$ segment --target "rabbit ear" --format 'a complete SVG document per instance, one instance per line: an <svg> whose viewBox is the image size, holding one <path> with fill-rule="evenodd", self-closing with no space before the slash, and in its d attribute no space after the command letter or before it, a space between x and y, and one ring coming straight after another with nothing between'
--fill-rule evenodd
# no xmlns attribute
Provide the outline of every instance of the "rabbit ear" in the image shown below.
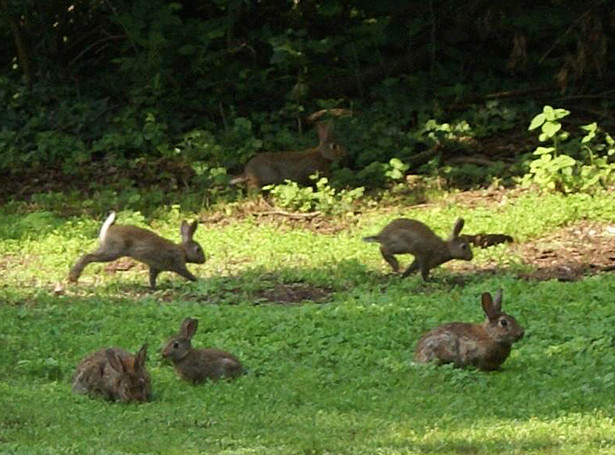
<svg viewBox="0 0 615 455"><path fill-rule="evenodd" d="M333 129L333 122L331 121L326 122L328 123L318 122L316 125L317 132L319 137L320 143L322 145L331 141L332 137Z"/></svg>
<svg viewBox="0 0 615 455"><path fill-rule="evenodd" d="M190 318L186 318L182 324L181 331L182 332L180 332L182 336L188 339L192 338L196 332L198 327L198 320Z"/></svg>
<svg viewBox="0 0 615 455"><path fill-rule="evenodd" d="M106 352L107 359L109 363L113 369L120 373L124 373L126 369L122 361L116 352L112 349L107 349Z"/></svg>
<svg viewBox="0 0 615 455"><path fill-rule="evenodd" d="M135 369L140 370L144 370L145 368L145 364L147 356L147 345L143 344L141 348L136 355L135 365Z"/></svg>
<svg viewBox="0 0 615 455"><path fill-rule="evenodd" d="M198 221L196 220L190 224L190 229L191 237L193 236L198 226Z"/></svg>
<svg viewBox="0 0 615 455"><path fill-rule="evenodd" d="M454 239L458 237L460 233L464 226L465 221L461 218L458 218L455 222L451 234L451 239Z"/></svg>
<svg viewBox="0 0 615 455"><path fill-rule="evenodd" d="M182 220L180 230L182 241L185 242L191 241L198 225L198 221L194 221L192 224L188 224L186 220Z"/></svg>
<svg viewBox="0 0 615 455"><path fill-rule="evenodd" d="M482 303L482 307L487 317L491 321L497 319L499 312L496 307L493 301L491 294L487 292L484 292L481 297Z"/></svg>
<svg viewBox="0 0 615 455"><path fill-rule="evenodd" d="M502 307L503 292L502 288L499 288L496 292L494 299L494 308L498 311L496 312L501 313Z"/></svg>

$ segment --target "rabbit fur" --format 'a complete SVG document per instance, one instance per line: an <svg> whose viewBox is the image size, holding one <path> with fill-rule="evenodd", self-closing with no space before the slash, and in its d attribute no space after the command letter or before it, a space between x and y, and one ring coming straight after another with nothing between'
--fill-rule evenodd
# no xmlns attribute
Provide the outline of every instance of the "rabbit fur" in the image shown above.
<svg viewBox="0 0 615 455"><path fill-rule="evenodd" d="M72 389L74 393L101 396L112 401L141 403L151 400L151 380L145 366L147 354L147 346L143 345L137 354L133 355L125 350L118 348L101 349L85 357L76 368L72 378Z"/></svg>
<svg viewBox="0 0 615 455"><path fill-rule="evenodd" d="M419 269L424 281L428 278L430 270L453 259L471 260L473 256L471 249L467 241L458 237L464 225L464 220L460 218L456 220L450 236L447 240L443 240L434 233L430 228L420 221L403 218L390 222L378 235L366 237L362 240L369 242L376 242L380 244L380 250L383 257L391 266L396 274L399 270L399 263L394 254L414 254L414 260L403 273L402 277L406 277Z"/></svg>
<svg viewBox="0 0 615 455"><path fill-rule="evenodd" d="M524 337L524 331L514 317L502 312L502 292L500 288L493 299L490 293L486 292L481 295L482 306L487 318L482 324L464 323L457 322L445 324L428 332L419 340L415 352L414 361L421 363L427 363L435 359L439 364L452 363L458 368L473 367L486 371L496 370L508 358L513 343Z"/></svg>
<svg viewBox="0 0 615 455"><path fill-rule="evenodd" d="M209 380L218 380L222 378L235 378L244 374L244 368L238 359L230 353L217 349L194 349L191 344L191 340L198 329L198 319L186 318L181 325L180 332L168 341L162 352L162 356L172 362L179 377L191 383L196 384Z"/></svg>
<svg viewBox="0 0 615 455"><path fill-rule="evenodd" d="M201 264L205 262L205 255L200 245L192 239L198 225L197 220L190 224L183 220L180 227L181 243L177 244L163 238L149 230L133 226L114 225L116 213L112 211L102 226L99 237L100 245L97 251L84 255L74 264L69 273L69 281L76 282L86 266L93 262L110 262L123 256L127 256L149 265L149 282L152 289L156 289L156 278L161 271L172 271L191 281L198 280L186 267L186 263L194 263Z"/></svg>
<svg viewBox="0 0 615 455"><path fill-rule="evenodd" d="M269 152L260 153L249 160L242 173L231 180L232 184L246 182L249 188L259 188L266 185L283 183L286 179L303 184L310 184L309 176L318 172L327 175L331 161L336 161L344 157L346 153L345 148L334 141L333 132L333 124L330 120L328 123L317 122L316 127L320 141L318 146L303 151Z"/></svg>

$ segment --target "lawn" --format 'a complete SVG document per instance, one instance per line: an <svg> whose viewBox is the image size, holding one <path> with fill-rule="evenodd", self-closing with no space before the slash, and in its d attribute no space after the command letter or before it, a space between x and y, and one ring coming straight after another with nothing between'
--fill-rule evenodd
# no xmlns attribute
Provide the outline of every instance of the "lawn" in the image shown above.
<svg viewBox="0 0 615 455"><path fill-rule="evenodd" d="M560 228L590 221L604 230L615 225L615 194L557 196L510 193L496 199L451 197L423 206L406 208L403 203L366 209L360 214L298 221L283 217L221 216L203 212L196 236L208 258L205 264L188 266L201 279L194 284L168 272L160 275L156 292L148 290L147 269L130 261L88 265L77 285L66 283L67 270L79 255L96 248L98 231L106 211L81 211L77 200L59 206L55 197L35 204L10 203L0 208L0 454L377 454L615 454L615 331L615 274L607 272L590 274L577 281L527 279L533 268L518 246L548 237ZM480 293L504 289L504 310L515 316L527 332L499 371L490 373L414 364L411 360L416 340L428 329L449 321L481 322ZM422 283L416 275L403 280L390 274L375 245L360 241L400 215L423 220L445 237L457 216L466 218L465 232L510 233L517 242L474 251L472 264L451 262L433 271L430 282ZM153 401L142 405L117 404L72 394L69 381L76 364L90 351L117 345L134 352L145 342L149 345L148 369L152 377ZM236 381L190 385L179 380L159 351L187 315L200 320L194 347L218 347L238 355L250 372ZM177 242L180 220L198 217L176 205L146 214L126 210L118 212L118 223L144 225ZM400 257L403 267L410 257Z"/></svg>

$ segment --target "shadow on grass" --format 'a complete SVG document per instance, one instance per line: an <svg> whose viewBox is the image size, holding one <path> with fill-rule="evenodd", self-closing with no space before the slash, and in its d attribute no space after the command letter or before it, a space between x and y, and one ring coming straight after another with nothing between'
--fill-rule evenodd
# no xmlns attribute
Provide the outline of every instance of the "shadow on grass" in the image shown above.
<svg viewBox="0 0 615 455"><path fill-rule="evenodd" d="M117 278L110 279L105 278L101 284L96 286L83 283L67 285L67 295L84 297L96 295L102 295L120 299L140 299L149 298L167 302L176 301L193 301L217 305L233 305L247 303L256 305L263 304L274 304L293 305L310 302L317 303L328 303L338 295L358 289L385 294L390 287L400 287L412 294L430 294L440 292L445 292L493 277L493 273L463 273L440 270L430 276L426 283L417 274L402 279L401 274L383 273L370 269L365 265L354 259L340 261L334 266L323 268L307 268L291 267L272 270L262 267L248 268L237 274L201 277L194 283L186 281L171 273L165 273L158 282L157 290L149 289L145 275L141 280L123 280L119 273L114 273Z"/></svg>
<svg viewBox="0 0 615 455"><path fill-rule="evenodd" d="M327 267L314 268L289 267L272 270L261 266L247 269L233 275L200 276L197 282L189 282L171 272L161 274L155 291L148 287L147 267L129 259L130 266L125 265L125 258L106 265L105 272L96 274L84 274L78 283L35 282L31 285L10 285L0 288L0 299L9 304L24 305L40 302L68 299L104 299L121 302L130 300L138 302L145 299L165 302L190 301L213 305L262 304L294 305L311 302L316 303L329 303L339 295L359 290L384 294L392 288L399 289L414 295L419 294L427 295L451 291L498 277L515 277L514 273L507 269L498 271L474 269L468 270L450 270L439 268L433 271L428 280L424 282L417 273L405 278L400 275L371 269L356 259L348 259Z"/></svg>

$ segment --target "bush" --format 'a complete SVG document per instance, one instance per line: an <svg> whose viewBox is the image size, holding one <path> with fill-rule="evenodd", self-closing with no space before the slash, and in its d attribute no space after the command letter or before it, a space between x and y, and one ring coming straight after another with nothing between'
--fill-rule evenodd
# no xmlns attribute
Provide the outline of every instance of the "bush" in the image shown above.
<svg viewBox="0 0 615 455"><path fill-rule="evenodd" d="M565 109L555 109L550 106L545 106L542 112L534 117L529 127L530 131L540 128L539 141L544 142L550 142L550 146L540 146L532 153L539 158L529 162L529 172L522 178L522 185L527 186L534 184L544 190L566 193L577 192L593 192L599 187L606 187L615 181L615 141L608 133L601 131L596 122L580 127L586 133L580 137L571 137L570 133L563 130L560 120L568 116L570 112Z"/></svg>

